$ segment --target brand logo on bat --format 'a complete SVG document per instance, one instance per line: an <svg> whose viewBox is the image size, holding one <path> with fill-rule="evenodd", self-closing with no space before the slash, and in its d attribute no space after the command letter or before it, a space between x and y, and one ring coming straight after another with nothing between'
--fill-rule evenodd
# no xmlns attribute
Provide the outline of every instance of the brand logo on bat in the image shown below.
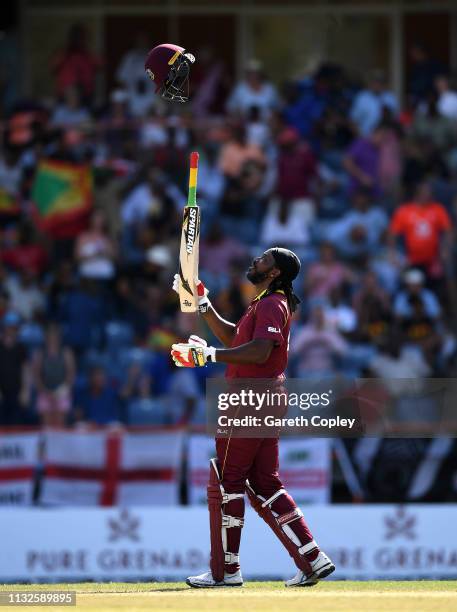
<svg viewBox="0 0 457 612"><path fill-rule="evenodd" d="M186 306L191 307L192 305L191 301L190 303L186 298L183 303Z"/></svg>
<svg viewBox="0 0 457 612"><path fill-rule="evenodd" d="M187 229L187 237L186 250L188 254L192 254L193 250L194 244L197 228L197 211L195 207L190 207L189 211L189 215Z"/></svg>

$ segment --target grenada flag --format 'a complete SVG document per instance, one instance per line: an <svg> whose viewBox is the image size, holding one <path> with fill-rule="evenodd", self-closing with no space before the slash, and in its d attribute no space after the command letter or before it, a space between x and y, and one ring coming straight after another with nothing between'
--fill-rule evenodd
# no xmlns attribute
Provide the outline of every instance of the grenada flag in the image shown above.
<svg viewBox="0 0 457 612"><path fill-rule="evenodd" d="M56 238L68 238L76 236L85 226L88 214L92 206L93 194L93 184L91 167L87 165L79 165L60 161L44 160L39 163L35 176L32 188L32 200L35 204L40 227L51 234Z"/></svg>

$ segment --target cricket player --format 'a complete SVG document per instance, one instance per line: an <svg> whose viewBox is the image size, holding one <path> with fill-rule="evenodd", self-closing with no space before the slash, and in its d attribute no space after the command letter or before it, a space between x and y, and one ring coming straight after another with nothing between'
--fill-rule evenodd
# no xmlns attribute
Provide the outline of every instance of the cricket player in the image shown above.
<svg viewBox="0 0 457 612"><path fill-rule="evenodd" d="M331 560L319 548L303 518L303 514L283 486L278 474L278 438L232 438L216 438L217 459L211 459L208 492L208 503L210 518L211 552L210 571L198 576L190 576L187 580L188 586L204 588L239 586L243 584L239 556L240 537L244 522L244 497L246 492L253 507L271 528L291 555L298 569L297 575L286 582L286 586L312 586L333 572L335 568ZM173 344L171 353L175 364L180 367L202 367L208 362L220 362L228 364L226 375L229 379L256 378L283 380L288 358L289 335L291 314L299 302L293 291L292 282L300 271L300 261L294 253L284 248L271 248L255 259L247 272L247 278L257 288L257 295L236 325L223 319L215 310L208 298L208 292L202 283L198 280L199 311L214 334L226 348L214 348L196 336L191 336L187 343ZM179 279L176 274L173 287L177 292Z"/></svg>

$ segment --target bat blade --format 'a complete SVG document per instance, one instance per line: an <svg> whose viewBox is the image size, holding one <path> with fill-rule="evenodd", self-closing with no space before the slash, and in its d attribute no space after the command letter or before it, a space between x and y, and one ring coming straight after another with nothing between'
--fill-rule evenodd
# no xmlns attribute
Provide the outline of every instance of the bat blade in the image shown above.
<svg viewBox="0 0 457 612"><path fill-rule="evenodd" d="M195 280L198 278L199 244L200 232L200 211L196 199L198 166L199 156L198 152L191 152L190 159L189 190L187 206L184 209L180 248L179 271L180 280L178 289L181 309L182 312L195 312L198 308L198 300Z"/></svg>
<svg viewBox="0 0 457 612"><path fill-rule="evenodd" d="M184 210L180 249L179 268L179 295L181 312L193 312L197 311L198 305L198 299L195 281L198 277L199 247L200 229L200 210L198 206L186 206Z"/></svg>

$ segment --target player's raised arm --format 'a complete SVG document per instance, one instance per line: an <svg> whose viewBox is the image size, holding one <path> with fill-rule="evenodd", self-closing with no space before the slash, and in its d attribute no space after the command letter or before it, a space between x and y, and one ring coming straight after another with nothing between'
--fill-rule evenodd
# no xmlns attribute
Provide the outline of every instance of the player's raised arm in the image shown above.
<svg viewBox="0 0 457 612"><path fill-rule="evenodd" d="M208 297L208 291L202 282L198 280L196 284L198 299L198 310L203 317L213 333L224 346L231 346L236 330L235 324L225 320L217 312L212 305ZM174 278L173 289L178 293L179 281L179 276L177 273Z"/></svg>

